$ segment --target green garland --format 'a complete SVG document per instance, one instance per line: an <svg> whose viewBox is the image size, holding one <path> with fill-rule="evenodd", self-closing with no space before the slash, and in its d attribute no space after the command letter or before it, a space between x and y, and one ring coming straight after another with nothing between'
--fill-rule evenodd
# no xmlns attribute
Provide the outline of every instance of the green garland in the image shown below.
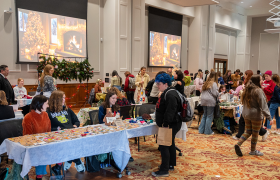
<svg viewBox="0 0 280 180"><path fill-rule="evenodd" d="M86 58L84 61L80 62L74 61L76 62L71 62L67 61L64 59L60 62L57 58L53 58L49 57L47 58L44 56L40 56L39 59L41 59L38 66L37 65L37 70L39 74L40 77L43 71L43 70L47 64L50 64L54 66L54 71L53 76L55 79L59 79L67 82L73 80L79 80L80 84L83 81L87 80L92 79L94 75L93 73L94 67L93 69Z"/></svg>

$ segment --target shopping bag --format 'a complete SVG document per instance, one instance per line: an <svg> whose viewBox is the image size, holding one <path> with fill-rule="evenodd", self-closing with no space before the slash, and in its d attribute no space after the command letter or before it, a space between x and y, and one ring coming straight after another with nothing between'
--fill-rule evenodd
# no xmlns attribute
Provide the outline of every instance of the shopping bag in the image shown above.
<svg viewBox="0 0 280 180"><path fill-rule="evenodd" d="M140 92L139 90L139 96L138 94L139 98L139 103L138 101L139 104L148 103L148 99L145 93L144 89L141 88Z"/></svg>
<svg viewBox="0 0 280 180"><path fill-rule="evenodd" d="M158 130L157 144L160 145L167 146L171 146L172 144L172 129L171 129L168 127L159 127Z"/></svg>
<svg viewBox="0 0 280 180"><path fill-rule="evenodd" d="M96 156L94 154L93 156L85 157L86 164L85 169L86 167L86 171L91 172L96 172L100 171L100 164Z"/></svg>
<svg viewBox="0 0 280 180"><path fill-rule="evenodd" d="M278 107L278 114L280 118L280 107Z"/></svg>

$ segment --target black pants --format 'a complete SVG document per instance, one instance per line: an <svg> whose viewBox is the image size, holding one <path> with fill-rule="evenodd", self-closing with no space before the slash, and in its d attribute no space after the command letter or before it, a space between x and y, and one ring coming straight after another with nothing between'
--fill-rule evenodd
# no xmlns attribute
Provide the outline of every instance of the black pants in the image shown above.
<svg viewBox="0 0 280 180"><path fill-rule="evenodd" d="M128 100L130 104L135 104L134 97L134 93L136 92L132 91L128 91L126 92L127 96L127 100Z"/></svg>
<svg viewBox="0 0 280 180"><path fill-rule="evenodd" d="M152 104L156 104L158 100L158 97L150 97L152 96L148 97L148 102L150 103L151 101Z"/></svg>
<svg viewBox="0 0 280 180"><path fill-rule="evenodd" d="M181 128L182 123L180 122L178 122L178 123L170 125L169 127L172 128L172 145L170 146L164 146L160 145L159 147L161 152L162 159L162 163L160 167L160 171L163 171L168 172L169 170L169 166L176 166L176 152L175 141L175 137L177 133Z"/></svg>
<svg viewBox="0 0 280 180"><path fill-rule="evenodd" d="M245 131L245 121L242 115L241 116L239 122L239 130L237 135L236 133L236 137L239 138L240 138ZM259 132L259 135L262 136L268 131L262 127L261 128Z"/></svg>
<svg viewBox="0 0 280 180"><path fill-rule="evenodd" d="M196 96L200 96L200 94L201 94L199 90L196 90Z"/></svg>
<svg viewBox="0 0 280 180"><path fill-rule="evenodd" d="M24 116L30 112L30 105L25 105L27 106L22 107L22 112L23 116Z"/></svg>

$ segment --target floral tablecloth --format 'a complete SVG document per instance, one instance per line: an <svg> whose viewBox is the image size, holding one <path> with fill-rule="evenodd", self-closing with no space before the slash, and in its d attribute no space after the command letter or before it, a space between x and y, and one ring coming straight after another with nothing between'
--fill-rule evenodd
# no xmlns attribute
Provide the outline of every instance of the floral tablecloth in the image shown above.
<svg viewBox="0 0 280 180"><path fill-rule="evenodd" d="M232 114L236 122L239 123L239 120L241 116L243 109L243 105L238 105L236 106L220 106L221 109L228 110L233 110L233 114Z"/></svg>
<svg viewBox="0 0 280 180"><path fill-rule="evenodd" d="M98 110L100 108L94 107L96 108L84 108L80 109L79 113L77 114L78 120L79 118L80 123L84 124L88 121L90 121L89 112L94 110Z"/></svg>

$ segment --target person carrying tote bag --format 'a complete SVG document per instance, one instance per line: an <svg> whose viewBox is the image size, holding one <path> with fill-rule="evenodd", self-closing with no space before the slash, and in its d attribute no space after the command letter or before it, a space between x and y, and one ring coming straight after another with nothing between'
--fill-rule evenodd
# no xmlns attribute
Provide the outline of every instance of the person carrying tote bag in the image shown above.
<svg viewBox="0 0 280 180"><path fill-rule="evenodd" d="M169 170L174 170L174 166L176 166L176 156L175 139L176 133L180 130L182 125L182 121L181 117L178 113L182 110L181 100L177 92L174 87L170 87L171 85L171 77L167 73L163 72L156 76L155 83L157 83L158 89L162 93L159 98L156 105L156 122L158 127L162 128L160 131L163 130L168 131L171 136L172 141L171 145L167 144L163 145L162 143L159 147L161 154L162 159L162 163L159 167L158 171L152 173L153 176L158 177L169 177ZM162 140L167 140L166 138ZM159 132L159 136L161 133Z"/></svg>
<svg viewBox="0 0 280 180"><path fill-rule="evenodd" d="M136 90L135 96L134 98L136 103L139 103L141 95L141 91L143 88L144 92L147 85L150 80L150 78L148 74L146 74L146 67L141 67L141 68L140 72L136 75L136 82L135 80Z"/></svg>
<svg viewBox="0 0 280 180"><path fill-rule="evenodd" d="M219 95L218 88L218 74L215 72L211 72L210 76L207 80L202 87L201 100L201 106L203 106L203 110L204 112L199 128L199 133L201 134L205 134L209 135L214 134L214 133L211 128L214 116L215 108L216 106L216 110L218 113L217 99Z"/></svg>

